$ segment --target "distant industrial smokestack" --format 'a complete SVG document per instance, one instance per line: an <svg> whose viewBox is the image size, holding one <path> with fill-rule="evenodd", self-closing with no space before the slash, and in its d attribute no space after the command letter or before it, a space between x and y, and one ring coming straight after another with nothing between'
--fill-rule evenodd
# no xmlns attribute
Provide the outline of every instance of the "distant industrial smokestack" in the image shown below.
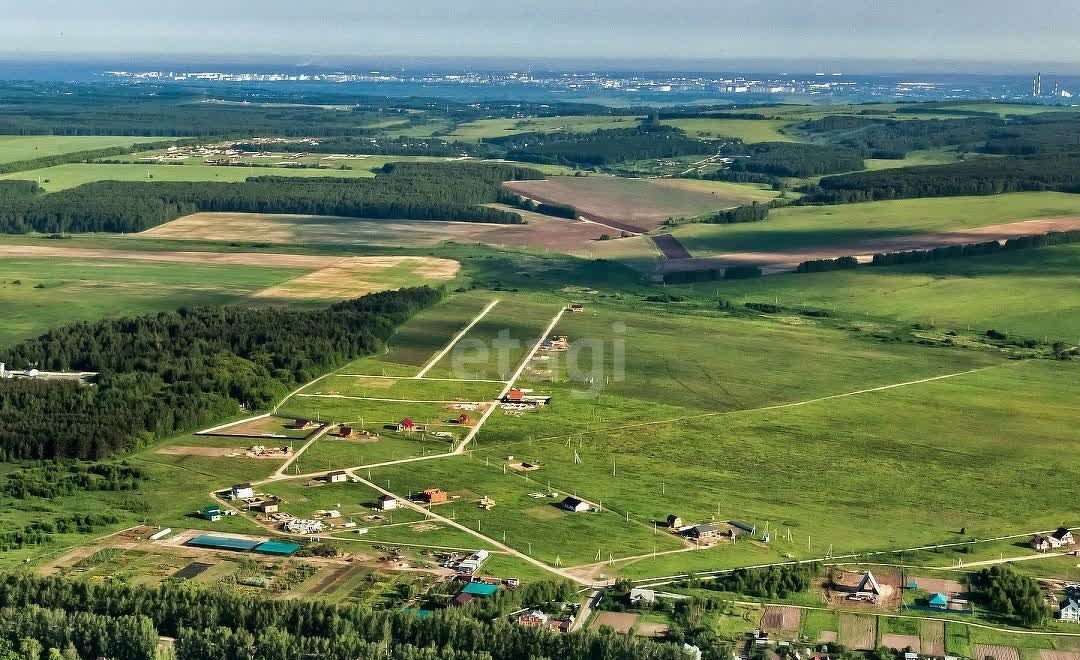
<svg viewBox="0 0 1080 660"><path fill-rule="evenodd" d="M1042 91L1041 72L1035 74L1033 82L1033 97L1037 98L1042 96Z"/></svg>

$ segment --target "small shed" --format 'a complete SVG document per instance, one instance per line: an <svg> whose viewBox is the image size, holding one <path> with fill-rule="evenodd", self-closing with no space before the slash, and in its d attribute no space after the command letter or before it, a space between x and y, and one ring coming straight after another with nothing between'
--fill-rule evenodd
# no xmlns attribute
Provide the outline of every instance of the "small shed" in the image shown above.
<svg viewBox="0 0 1080 660"><path fill-rule="evenodd" d="M338 436L342 438L350 438L354 435L355 431L353 427L346 425L341 425L338 430Z"/></svg>
<svg viewBox="0 0 1080 660"><path fill-rule="evenodd" d="M461 425L465 425L469 423L470 420L468 414L464 413L460 413L457 419L457 423Z"/></svg>
<svg viewBox="0 0 1080 660"><path fill-rule="evenodd" d="M383 495L378 498L377 503L377 509L385 511L396 509L398 505L398 502L396 498L390 495Z"/></svg>
<svg viewBox="0 0 1080 660"><path fill-rule="evenodd" d="M279 511L279 505L277 501L268 500L261 503L258 508L265 514L275 513Z"/></svg>
<svg viewBox="0 0 1080 660"><path fill-rule="evenodd" d="M573 512L582 512L587 511L590 507L590 505L577 497L566 497L561 503L561 508Z"/></svg>
<svg viewBox="0 0 1080 660"><path fill-rule="evenodd" d="M342 483L347 481L348 476L346 472L342 471L333 471L326 474L326 480L330 483Z"/></svg>
<svg viewBox="0 0 1080 660"><path fill-rule="evenodd" d="M930 598L928 604L931 609L946 610L949 603L948 598L945 594L939 592L933 594Z"/></svg>
<svg viewBox="0 0 1080 660"><path fill-rule="evenodd" d="M401 432L410 433L414 431L416 427L416 425L414 421L407 417L400 421L397 427L397 431Z"/></svg>
<svg viewBox="0 0 1080 660"><path fill-rule="evenodd" d="M206 520L212 522L216 522L220 520L222 516L222 512L219 506L215 505L206 505L201 511L201 516Z"/></svg>

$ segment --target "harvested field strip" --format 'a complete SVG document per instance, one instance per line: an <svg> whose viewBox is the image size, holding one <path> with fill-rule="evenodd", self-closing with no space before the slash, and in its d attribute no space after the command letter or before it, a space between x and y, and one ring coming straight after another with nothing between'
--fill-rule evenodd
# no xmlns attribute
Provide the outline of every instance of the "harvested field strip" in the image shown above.
<svg viewBox="0 0 1080 660"><path fill-rule="evenodd" d="M908 648L917 653L922 652L921 647L920 638L912 635L892 634L884 634L882 637L882 645L891 649L898 650L903 650Z"/></svg>
<svg viewBox="0 0 1080 660"><path fill-rule="evenodd" d="M798 608L779 606L767 606L761 620L761 627L766 630L797 631L800 629L802 611Z"/></svg>
<svg viewBox="0 0 1080 660"><path fill-rule="evenodd" d="M195 578L214 566L211 564L199 562L192 562L172 575L173 578L184 580L187 580Z"/></svg>
<svg viewBox="0 0 1080 660"><path fill-rule="evenodd" d="M921 652L927 655L937 657L945 656L945 623L941 621L933 621L925 620L920 622L921 626L920 632Z"/></svg>
<svg viewBox="0 0 1080 660"><path fill-rule="evenodd" d="M980 659L991 657L995 660L1020 660L1020 654L1018 648L1003 646L993 645L975 644L973 649L974 657Z"/></svg>
<svg viewBox="0 0 1080 660"><path fill-rule="evenodd" d="M651 237L654 243L667 259L688 259L692 257L691 253L685 247L676 237L670 234L661 234Z"/></svg>
<svg viewBox="0 0 1080 660"><path fill-rule="evenodd" d="M839 642L844 645L857 650L873 650L876 646L876 634L877 622L876 617L845 613L841 613L840 618Z"/></svg>

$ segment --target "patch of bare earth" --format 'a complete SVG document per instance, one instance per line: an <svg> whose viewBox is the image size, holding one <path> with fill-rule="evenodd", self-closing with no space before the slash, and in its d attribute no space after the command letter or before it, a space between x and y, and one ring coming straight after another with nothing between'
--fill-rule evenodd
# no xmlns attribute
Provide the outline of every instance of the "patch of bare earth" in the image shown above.
<svg viewBox="0 0 1080 660"><path fill-rule="evenodd" d="M609 612L605 611L598 614L592 624L591 628L595 630L605 625L611 626L618 633L625 634L629 632L634 626L639 618L638 614L622 612Z"/></svg>
<svg viewBox="0 0 1080 660"><path fill-rule="evenodd" d="M882 644L890 649L901 650L908 648L917 653L921 653L921 641L918 636L897 634L884 634L882 637Z"/></svg>
<svg viewBox="0 0 1080 660"><path fill-rule="evenodd" d="M1080 653L1075 652L1048 650L1044 649L1039 651L1040 655L1040 660L1080 660Z"/></svg>
<svg viewBox="0 0 1080 660"><path fill-rule="evenodd" d="M761 620L761 627L766 630L791 631L798 631L800 627L801 617L801 610L793 607L777 606L767 606Z"/></svg>
<svg viewBox="0 0 1080 660"><path fill-rule="evenodd" d="M358 297L367 293L394 288L394 284L379 280L384 271L401 266L409 266L416 275L426 280L443 281L452 278L461 267L457 261L432 257L389 256L385 257L351 257L331 260L320 269L255 293L252 298L285 299L345 299Z"/></svg>
<svg viewBox="0 0 1080 660"><path fill-rule="evenodd" d="M1013 647L991 645L975 644L973 648L973 653L975 660L985 660L985 658L992 658L995 660L1020 660L1019 650Z"/></svg>
<svg viewBox="0 0 1080 660"><path fill-rule="evenodd" d="M712 257L698 257L686 259L672 259L661 265L660 272L675 272L716 268L739 265L757 265L767 272L778 272L792 270L805 261L853 256L863 263L871 262L874 254L914 250L924 250L947 246L992 241L1003 242L1011 238L1043 234L1053 231L1066 231L1080 229L1080 218L1058 218L1054 219L1033 220L988 226L963 230L859 241L832 246L802 248L797 250L736 252L720 254Z"/></svg>
<svg viewBox="0 0 1080 660"><path fill-rule="evenodd" d="M637 636L657 638L662 638L666 636L669 630L669 626L661 623L651 623L648 622L639 624L635 630Z"/></svg>
<svg viewBox="0 0 1080 660"><path fill-rule="evenodd" d="M242 456L244 451L234 448L201 447L193 446L168 446L156 449L154 453L162 455L217 457Z"/></svg>

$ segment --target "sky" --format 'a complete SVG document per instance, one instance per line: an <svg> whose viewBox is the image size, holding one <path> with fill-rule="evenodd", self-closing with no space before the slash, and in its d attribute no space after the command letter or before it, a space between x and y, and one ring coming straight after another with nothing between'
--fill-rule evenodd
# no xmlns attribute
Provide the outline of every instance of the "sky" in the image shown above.
<svg viewBox="0 0 1080 660"><path fill-rule="evenodd" d="M83 55L107 57L112 55L267 56L325 61L332 58L397 57L493 57L538 58L793 62L800 61L886 60L900 62L1075 62L1080 71L1080 39L1075 38L1080 21L1080 3L1075 0L625 0L307 0L191 0L158 3L152 0L0 0L4 5L0 27L0 53L6 56Z"/></svg>

